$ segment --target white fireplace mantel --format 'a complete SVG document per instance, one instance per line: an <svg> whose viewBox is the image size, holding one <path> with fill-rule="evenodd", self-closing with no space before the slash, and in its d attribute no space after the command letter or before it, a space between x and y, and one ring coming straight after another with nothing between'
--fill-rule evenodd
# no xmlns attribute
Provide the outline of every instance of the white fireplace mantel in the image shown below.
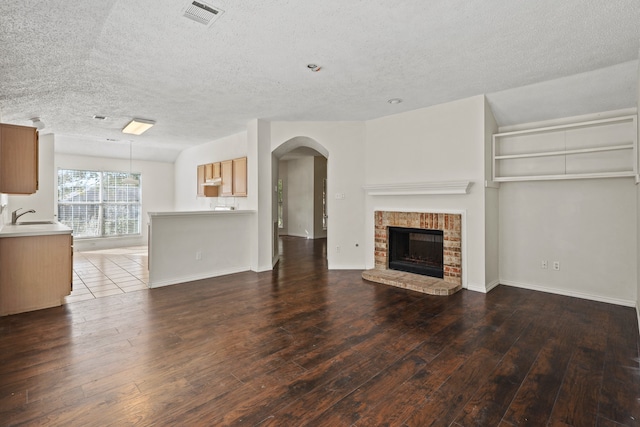
<svg viewBox="0 0 640 427"><path fill-rule="evenodd" d="M447 195L468 194L472 183L471 181L446 181L442 182L427 182L407 183L385 184L367 184L362 186L368 195L373 196L414 195Z"/></svg>

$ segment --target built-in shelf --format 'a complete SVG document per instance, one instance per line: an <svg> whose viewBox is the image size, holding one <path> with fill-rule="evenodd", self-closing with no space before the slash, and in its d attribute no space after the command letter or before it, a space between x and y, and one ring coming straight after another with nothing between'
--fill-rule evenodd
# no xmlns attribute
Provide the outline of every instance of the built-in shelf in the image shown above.
<svg viewBox="0 0 640 427"><path fill-rule="evenodd" d="M373 196L412 195L445 195L468 194L470 188L473 182L469 181L447 181L445 182L430 182L410 183L388 184L372 184L364 185L363 187L368 195Z"/></svg>
<svg viewBox="0 0 640 427"><path fill-rule="evenodd" d="M617 146L603 147L582 149L568 150L545 152L522 154L511 155L495 156L496 160L537 157L556 156L571 154L589 153L598 152L631 149L635 148L633 144L626 144Z"/></svg>
<svg viewBox="0 0 640 427"><path fill-rule="evenodd" d="M631 177L638 177L637 154L637 116L631 115L620 117L494 134L493 139L493 182L581 179Z"/></svg>

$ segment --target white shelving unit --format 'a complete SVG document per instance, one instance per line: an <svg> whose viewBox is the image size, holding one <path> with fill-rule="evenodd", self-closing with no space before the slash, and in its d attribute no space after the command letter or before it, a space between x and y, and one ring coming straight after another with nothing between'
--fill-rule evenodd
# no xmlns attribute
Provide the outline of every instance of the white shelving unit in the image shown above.
<svg viewBox="0 0 640 427"><path fill-rule="evenodd" d="M493 182L574 179L626 177L638 177L637 128L637 115L619 117L495 134L493 136Z"/></svg>

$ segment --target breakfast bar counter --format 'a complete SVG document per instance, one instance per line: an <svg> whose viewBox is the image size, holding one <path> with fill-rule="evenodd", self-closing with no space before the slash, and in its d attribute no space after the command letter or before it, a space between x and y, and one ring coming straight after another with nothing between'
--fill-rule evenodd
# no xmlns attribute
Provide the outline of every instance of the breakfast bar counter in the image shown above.
<svg viewBox="0 0 640 427"><path fill-rule="evenodd" d="M227 211L195 211L149 212L149 287L154 288L250 270L251 261L250 248L250 235L251 223L255 210L229 210Z"/></svg>

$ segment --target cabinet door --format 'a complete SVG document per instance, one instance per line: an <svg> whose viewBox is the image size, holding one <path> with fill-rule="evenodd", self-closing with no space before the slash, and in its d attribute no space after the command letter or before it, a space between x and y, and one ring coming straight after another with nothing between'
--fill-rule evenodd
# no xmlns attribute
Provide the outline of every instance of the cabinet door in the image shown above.
<svg viewBox="0 0 640 427"><path fill-rule="evenodd" d="M243 196L247 196L247 157L236 159L233 160L233 195L242 197Z"/></svg>
<svg viewBox="0 0 640 427"><path fill-rule="evenodd" d="M213 164L210 163L205 165L205 182L214 178L213 169Z"/></svg>
<svg viewBox="0 0 640 427"><path fill-rule="evenodd" d="M197 168L197 196L200 197L204 197L204 187L203 185L205 181L205 165L199 165Z"/></svg>
<svg viewBox="0 0 640 427"><path fill-rule="evenodd" d="M215 162L217 163L213 163L213 178L221 178L221 163L219 162Z"/></svg>
<svg viewBox="0 0 640 427"><path fill-rule="evenodd" d="M197 172L197 197L218 197L218 187L209 185L205 186L204 184L206 180L212 178L213 166L212 164L200 165L199 164ZM207 176L208 172L211 176Z"/></svg>
<svg viewBox="0 0 640 427"><path fill-rule="evenodd" d="M221 196L229 197L233 195L233 160L228 160L221 162L221 168L222 184L220 188L221 190Z"/></svg>
<svg viewBox="0 0 640 427"><path fill-rule="evenodd" d="M0 124L0 193L17 194L32 194L36 192L38 188L38 134L36 128L4 124Z"/></svg>
<svg viewBox="0 0 640 427"><path fill-rule="evenodd" d="M15 237L8 237L0 238L0 315L6 315L56 306L60 306L64 300L64 296L69 295L72 278L72 271L69 267L72 262L71 253L71 234L58 234L54 235Z"/></svg>

